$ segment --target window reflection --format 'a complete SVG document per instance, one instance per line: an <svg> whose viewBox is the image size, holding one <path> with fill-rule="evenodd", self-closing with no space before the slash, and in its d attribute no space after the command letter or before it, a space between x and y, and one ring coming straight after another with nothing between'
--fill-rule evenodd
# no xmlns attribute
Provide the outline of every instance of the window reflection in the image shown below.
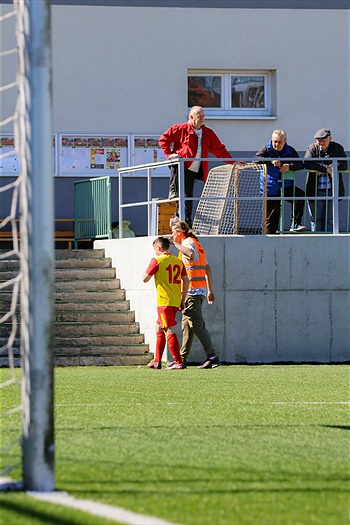
<svg viewBox="0 0 350 525"><path fill-rule="evenodd" d="M231 76L231 108L265 108L265 103L264 76Z"/></svg>
<svg viewBox="0 0 350 525"><path fill-rule="evenodd" d="M191 107L197 105L204 107L219 108L221 107L221 76L188 76L188 106Z"/></svg>

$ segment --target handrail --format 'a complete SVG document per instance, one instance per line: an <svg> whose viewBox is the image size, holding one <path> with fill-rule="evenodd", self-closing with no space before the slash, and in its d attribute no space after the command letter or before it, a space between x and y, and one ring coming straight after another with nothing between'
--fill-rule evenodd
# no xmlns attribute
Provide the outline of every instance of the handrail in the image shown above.
<svg viewBox="0 0 350 525"><path fill-rule="evenodd" d="M123 220L123 208L138 206L147 205L148 209L148 236L152 235L152 211L153 207L152 194L152 179L151 172L159 167L166 166L178 166L179 178L179 198L174 200L179 200L179 216L181 220L185 217L185 209L184 198L185 194L184 189L184 163L183 159L179 158L175 160L172 160L149 163L130 167L120 168L118 171L119 179L118 183L119 191L119 223L122 224ZM135 203L123 204L123 197L122 178L124 173L129 173L135 171L143 171L147 169L147 201L142 201ZM122 228L119 228L119 238L123 237ZM160 202L168 202L169 198L157 201Z"/></svg>
<svg viewBox="0 0 350 525"><path fill-rule="evenodd" d="M179 178L179 197L171 201L179 201L179 219L184 221L185 213L184 170L184 162L197 160L201 161L218 162L232 162L233 158L217 158L213 157L205 158L185 158L178 157L175 159L149 163L125 167L118 169L119 207L119 223L122 224L124 208L143 206L148 206L148 236L156 234L152 228L152 214L154 207L154 201L152 198L152 171L164 166L178 166ZM147 200L134 203L123 203L123 174L147 170ZM350 157L334 157L325 159L332 162L333 171L332 184L332 193L328 198L332 200L333 216L333 234L339 233L339 212L338 205L339 198L338 183L339 173L350 173L350 170L338 170L338 161L350 161ZM244 201L245 200L288 200L281 196L266 196L246 197L205 197L205 199L210 200ZM275 161L276 157L249 157L239 159L248 163L252 162L260 164ZM283 157L283 162L298 161L307 164L308 161L317 161L319 158L287 157ZM204 197L187 197L186 200L194 201L198 201ZM305 168L292 173L299 173L315 171ZM305 197L293 197L293 200L308 200L306 194ZM157 199L157 203L169 202L171 199ZM324 197L313 196L311 200L322 200ZM119 230L119 238L123 238L123 232L121 227ZM340 197L343 200L350 200L350 195Z"/></svg>

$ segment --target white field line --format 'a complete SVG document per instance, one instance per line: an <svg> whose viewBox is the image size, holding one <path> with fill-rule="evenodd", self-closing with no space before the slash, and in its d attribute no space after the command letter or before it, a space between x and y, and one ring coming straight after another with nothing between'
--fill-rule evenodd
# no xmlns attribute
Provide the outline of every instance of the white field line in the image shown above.
<svg viewBox="0 0 350 525"><path fill-rule="evenodd" d="M38 500L71 508L96 516L120 523L131 525L180 525L173 523L154 517L140 514L124 509L120 507L116 507L94 501L74 498L66 492L43 492L27 491L26 494ZM0 477L0 490L4 490L13 491L22 489L22 482L14 482L9 478Z"/></svg>
<svg viewBox="0 0 350 525"><path fill-rule="evenodd" d="M350 405L350 401L337 401L333 402L321 401L274 401L266 402L244 401L231 401L230 404L245 405L308 405ZM110 406L110 403L74 403L63 403L54 405L57 407L63 407L82 406L86 407L91 406ZM183 405L183 402L167 402L166 405ZM204 404L212 405L216 403L209 401ZM143 406L143 403L135 403L138 405Z"/></svg>
<svg viewBox="0 0 350 525"><path fill-rule="evenodd" d="M307 402L303 401L297 402L281 402L277 401L275 402L271 402L271 404L276 405L350 405L350 401L326 402L321 402L323 401L317 402Z"/></svg>
<svg viewBox="0 0 350 525"><path fill-rule="evenodd" d="M87 513L114 521L124 523L130 525L178 525L154 517L135 513L124 509L120 507L116 507L109 505L89 500L77 499L64 492L52 492L48 493L38 492L27 492L27 494L38 500L45 501L50 503L57 504L76 509Z"/></svg>

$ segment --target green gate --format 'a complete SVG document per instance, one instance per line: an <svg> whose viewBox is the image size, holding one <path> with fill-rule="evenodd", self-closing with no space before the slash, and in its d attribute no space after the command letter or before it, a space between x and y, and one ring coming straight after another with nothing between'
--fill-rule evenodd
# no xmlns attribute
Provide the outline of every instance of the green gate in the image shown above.
<svg viewBox="0 0 350 525"><path fill-rule="evenodd" d="M74 182L74 229L75 247L76 249L78 240L93 240L103 238L112 239L111 212L111 184L109 176Z"/></svg>

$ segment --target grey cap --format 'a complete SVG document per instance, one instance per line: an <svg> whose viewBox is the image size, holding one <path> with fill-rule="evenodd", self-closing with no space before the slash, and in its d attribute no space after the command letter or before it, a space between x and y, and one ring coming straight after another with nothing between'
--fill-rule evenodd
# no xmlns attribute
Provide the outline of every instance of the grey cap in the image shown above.
<svg viewBox="0 0 350 525"><path fill-rule="evenodd" d="M325 128L322 128L316 132L314 136L315 139L321 139L326 138L331 135L331 131L330 130Z"/></svg>

